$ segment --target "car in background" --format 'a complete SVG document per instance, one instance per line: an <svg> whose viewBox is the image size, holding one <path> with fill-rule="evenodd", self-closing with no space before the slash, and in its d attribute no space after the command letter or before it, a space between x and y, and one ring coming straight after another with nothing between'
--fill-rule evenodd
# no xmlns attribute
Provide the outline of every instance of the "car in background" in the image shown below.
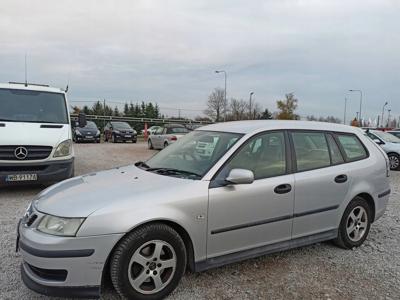
<svg viewBox="0 0 400 300"><path fill-rule="evenodd" d="M77 126L73 128L73 141L77 143L82 142L93 142L100 143L100 131L97 126L93 121L87 121L87 122L86 126L82 127Z"/></svg>
<svg viewBox="0 0 400 300"><path fill-rule="evenodd" d="M164 298L176 288L186 269L197 272L275 252L332 240L341 248L350 249L363 245L374 222L384 215L390 195L389 173L386 153L357 128L343 125L302 121L269 121L244 121L213 124L191 132L145 162L77 177L49 188L33 199L18 227L17 247L22 255L21 276L26 286L40 293L57 296L99 298L105 278L110 278L115 289L123 299L155 300ZM199 157L196 145L207 141L210 155ZM351 263L357 252L351 252L343 256ZM260 268L254 268L254 276L262 275ZM374 229L374 240L380 232Z"/></svg>
<svg viewBox="0 0 400 300"><path fill-rule="evenodd" d="M389 160L390 170L400 170L400 139L392 134L378 130L367 130L366 135L368 136L376 143L387 153Z"/></svg>
<svg viewBox="0 0 400 300"><path fill-rule="evenodd" d="M104 129L104 139L106 142L111 141L111 142L116 143L120 141L124 142L128 141L132 141L134 143L138 142L137 141L137 133L127 122L117 121L112 121L107 123Z"/></svg>
<svg viewBox="0 0 400 300"><path fill-rule="evenodd" d="M162 149L175 142L190 131L184 126L179 124L168 124L163 127L161 127L153 134L149 136L148 141L148 149Z"/></svg>
<svg viewBox="0 0 400 300"><path fill-rule="evenodd" d="M0 186L16 184L52 183L73 177L74 173L74 153L72 143L72 132L66 92L58 88L42 85L27 83L0 83Z"/></svg>
<svg viewBox="0 0 400 300"><path fill-rule="evenodd" d="M158 129L163 128L160 126L152 126L148 128L147 131L148 135L154 134ZM145 130L143 130L145 129L141 130L141 134L143 135L145 134Z"/></svg>
<svg viewBox="0 0 400 300"><path fill-rule="evenodd" d="M199 124L186 124L184 125L188 130L192 131L201 127L205 125Z"/></svg>
<svg viewBox="0 0 400 300"><path fill-rule="evenodd" d="M397 137L398 138L400 138L400 130L389 130L391 131L387 131L387 133L391 134Z"/></svg>

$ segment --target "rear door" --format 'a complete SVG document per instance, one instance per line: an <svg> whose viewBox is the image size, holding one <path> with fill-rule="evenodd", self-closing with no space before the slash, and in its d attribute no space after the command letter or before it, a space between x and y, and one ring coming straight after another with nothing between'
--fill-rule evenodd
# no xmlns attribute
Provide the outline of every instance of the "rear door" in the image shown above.
<svg viewBox="0 0 400 300"><path fill-rule="evenodd" d="M288 155L289 149L285 132L280 131L259 134L252 138L235 153L210 183L209 195L207 251L208 258L249 249L281 241L290 240L291 236L294 193L294 174L289 174ZM232 185L224 185L224 180L231 170L236 168L252 170L256 179L252 184Z"/></svg>
<svg viewBox="0 0 400 300"><path fill-rule="evenodd" d="M151 140L155 148L162 148L161 143L162 145L161 139L161 135L163 132L164 128L163 127L159 127L156 132L151 136Z"/></svg>
<svg viewBox="0 0 400 300"><path fill-rule="evenodd" d="M349 187L348 173L345 166L342 154L334 138L331 134L320 131L305 131L297 130L290 133L294 156L293 159L295 163L295 199L294 208L293 231L292 237L296 238L336 229L337 225L337 213L339 206L345 198Z"/></svg>

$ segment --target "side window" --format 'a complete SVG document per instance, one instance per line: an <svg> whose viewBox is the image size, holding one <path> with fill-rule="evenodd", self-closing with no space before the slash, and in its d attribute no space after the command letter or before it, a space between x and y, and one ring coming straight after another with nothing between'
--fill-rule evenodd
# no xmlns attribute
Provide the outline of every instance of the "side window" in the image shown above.
<svg viewBox="0 0 400 300"><path fill-rule="evenodd" d="M157 135L163 134L162 133L164 129L165 128L161 127L157 129L155 133Z"/></svg>
<svg viewBox="0 0 400 300"><path fill-rule="evenodd" d="M332 164L339 164L344 162L344 158L343 158L338 146L335 141L331 134L327 134L327 138L329 146L330 155L331 155Z"/></svg>
<svg viewBox="0 0 400 300"><path fill-rule="evenodd" d="M339 134L337 136L340 144L342 146L348 161L353 161L365 158L367 157L367 153L364 147L361 143L359 139L354 135L342 134L343 135Z"/></svg>
<svg viewBox="0 0 400 300"><path fill-rule="evenodd" d="M303 171L315 169L330 166L330 156L324 132L299 132L295 131L297 132L292 132L292 136L294 147L297 164L297 171Z"/></svg>
<svg viewBox="0 0 400 300"><path fill-rule="evenodd" d="M255 179L259 179L282 175L286 173L285 137L283 132L272 132L268 133L262 134L250 139L235 155L231 160L224 168L218 176L221 179L225 178L232 169L238 168L247 169L253 171Z"/></svg>

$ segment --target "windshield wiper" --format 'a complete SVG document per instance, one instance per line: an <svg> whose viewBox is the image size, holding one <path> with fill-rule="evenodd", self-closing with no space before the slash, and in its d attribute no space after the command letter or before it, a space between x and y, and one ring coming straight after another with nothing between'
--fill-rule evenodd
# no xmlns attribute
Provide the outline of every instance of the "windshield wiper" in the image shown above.
<svg viewBox="0 0 400 300"><path fill-rule="evenodd" d="M203 176L199 174L194 172L188 171L172 168L148 168L146 171L154 172L162 174L185 174L190 176L194 176L198 178L200 178Z"/></svg>
<svg viewBox="0 0 400 300"><path fill-rule="evenodd" d="M143 167L147 169L150 169L150 165L149 167L145 162L141 161L139 161L135 163L135 166L139 167Z"/></svg>

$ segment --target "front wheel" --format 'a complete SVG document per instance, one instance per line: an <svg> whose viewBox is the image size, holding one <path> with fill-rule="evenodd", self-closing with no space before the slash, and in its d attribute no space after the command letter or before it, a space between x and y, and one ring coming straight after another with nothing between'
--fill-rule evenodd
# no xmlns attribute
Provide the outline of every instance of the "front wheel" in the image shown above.
<svg viewBox="0 0 400 300"><path fill-rule="evenodd" d="M398 154L394 153L390 153L388 154L390 169L393 170L400 170L400 156Z"/></svg>
<svg viewBox="0 0 400 300"><path fill-rule="evenodd" d="M167 225L157 224L146 225L128 234L117 246L111 258L111 267L110 269L112 282L117 292L123 297L130 299L141 299L145 300L156 299L162 299L172 292L178 284L185 271L186 265L186 249L183 241L177 232Z"/></svg>
<svg viewBox="0 0 400 300"><path fill-rule="evenodd" d="M148 139L148 149L154 149L151 139Z"/></svg>
<svg viewBox="0 0 400 300"><path fill-rule="evenodd" d="M351 201L347 207L342 217L338 232L338 237L334 241L337 245L345 249L349 249L360 246L365 240L369 232L372 218L371 208L368 204L362 197L357 197Z"/></svg>

